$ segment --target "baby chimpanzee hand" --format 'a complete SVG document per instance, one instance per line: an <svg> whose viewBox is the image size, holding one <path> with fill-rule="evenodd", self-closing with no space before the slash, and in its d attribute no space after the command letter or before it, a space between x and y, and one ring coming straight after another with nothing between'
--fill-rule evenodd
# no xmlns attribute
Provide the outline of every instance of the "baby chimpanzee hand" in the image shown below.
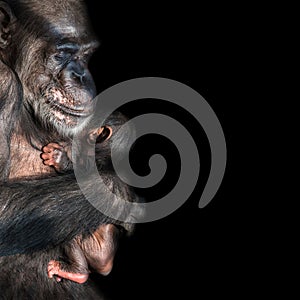
<svg viewBox="0 0 300 300"><path fill-rule="evenodd" d="M49 144L43 147L42 149L43 153L41 155L42 160L43 158L43 163L48 166L53 166L57 172L62 173L64 173L70 169L71 169L71 162L68 156L68 151L67 146L63 146L56 143L49 143Z"/></svg>

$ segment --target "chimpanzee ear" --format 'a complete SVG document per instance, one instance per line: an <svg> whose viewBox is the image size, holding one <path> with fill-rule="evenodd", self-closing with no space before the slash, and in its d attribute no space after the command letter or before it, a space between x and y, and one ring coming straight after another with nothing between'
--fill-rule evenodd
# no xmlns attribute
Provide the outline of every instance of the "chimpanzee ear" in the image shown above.
<svg viewBox="0 0 300 300"><path fill-rule="evenodd" d="M4 49L5 48L11 43L11 34L12 26L14 23L16 19L10 7L6 2L2 1L0 1L0 48Z"/></svg>

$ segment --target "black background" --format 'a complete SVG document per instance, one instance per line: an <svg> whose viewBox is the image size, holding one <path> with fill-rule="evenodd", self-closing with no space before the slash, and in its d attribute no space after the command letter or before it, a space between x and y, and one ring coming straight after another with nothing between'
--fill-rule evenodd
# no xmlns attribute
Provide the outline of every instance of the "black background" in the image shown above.
<svg viewBox="0 0 300 300"><path fill-rule="evenodd" d="M189 86L198 92L206 99L217 115L222 125L227 142L228 156L226 175L217 194L209 205L203 209L198 209L198 203L209 173L210 156L207 141L200 125L185 111L156 100L141 100L122 109L129 117L149 112L158 112L170 115L178 120L190 131L199 147L201 163L201 172L198 184L190 199L178 210L162 220L145 224L139 224L133 236L122 240L115 261L114 269L108 277L94 276L102 291L111 299L200 299L206 292L234 296L241 287L248 295L252 286L245 277L253 266L249 252L252 238L250 232L249 212L243 198L239 198L240 187L235 177L236 167L239 163L241 147L235 140L239 138L237 129L239 125L236 116L236 110L241 109L241 104L237 101L239 68L246 58L241 56L240 22L229 6L223 7L190 6L186 3L165 7L161 4L147 3L141 2L140 6L132 6L116 4L109 7L102 6L96 1L87 1L93 26L101 42L101 47L91 61L90 68L100 92L113 85L129 79L140 77L162 77L176 80ZM168 141L160 137L150 136L137 146L132 163L140 174L147 172L147 162L151 154L162 153L168 161L168 172L164 181L155 188L144 191L138 191L150 201L171 190L179 171L178 153Z"/></svg>

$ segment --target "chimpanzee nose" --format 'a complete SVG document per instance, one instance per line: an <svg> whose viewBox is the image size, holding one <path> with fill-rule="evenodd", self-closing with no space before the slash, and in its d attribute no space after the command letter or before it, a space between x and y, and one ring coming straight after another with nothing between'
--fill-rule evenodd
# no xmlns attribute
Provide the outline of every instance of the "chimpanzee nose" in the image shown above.
<svg viewBox="0 0 300 300"><path fill-rule="evenodd" d="M74 60L70 61L63 71L60 74L62 82L68 85L76 85L74 86L84 89L93 99L96 95L96 87L93 80L92 76L87 67L86 63L81 61L78 59L79 60Z"/></svg>
<svg viewBox="0 0 300 300"><path fill-rule="evenodd" d="M81 65L81 64L77 62L78 63L73 63L70 70L72 78L75 79L80 80L80 81L82 84L85 78L86 74L86 72L85 67Z"/></svg>

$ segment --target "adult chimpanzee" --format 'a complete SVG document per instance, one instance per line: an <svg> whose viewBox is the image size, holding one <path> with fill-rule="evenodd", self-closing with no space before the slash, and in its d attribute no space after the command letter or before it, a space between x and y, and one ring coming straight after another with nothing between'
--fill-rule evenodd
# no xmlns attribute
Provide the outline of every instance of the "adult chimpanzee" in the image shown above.
<svg viewBox="0 0 300 300"><path fill-rule="evenodd" d="M98 45L88 23L83 1L77 0L9 0L0 2L0 145L0 256L1 271L0 280L0 299L97 299L97 292L90 282L81 285L69 280L63 280L59 283L48 278L47 270L49 261L53 259L59 261L67 246L79 239L84 243L96 232L106 232L98 242L111 243L109 256L115 252L114 242L120 228L127 228L127 225L109 218L97 211L82 195L77 185L73 174L56 176L55 170L41 163L40 156L42 147L54 141L69 143L73 135L83 130L91 118L94 107L92 100L95 95L95 87L87 66L89 58ZM110 168L101 170L106 182L117 196L135 202L135 196L129 188L117 179ZM103 202L106 198L107 190L99 188L95 195ZM93 183L86 181L87 188ZM87 259L87 269L91 265Z"/></svg>

